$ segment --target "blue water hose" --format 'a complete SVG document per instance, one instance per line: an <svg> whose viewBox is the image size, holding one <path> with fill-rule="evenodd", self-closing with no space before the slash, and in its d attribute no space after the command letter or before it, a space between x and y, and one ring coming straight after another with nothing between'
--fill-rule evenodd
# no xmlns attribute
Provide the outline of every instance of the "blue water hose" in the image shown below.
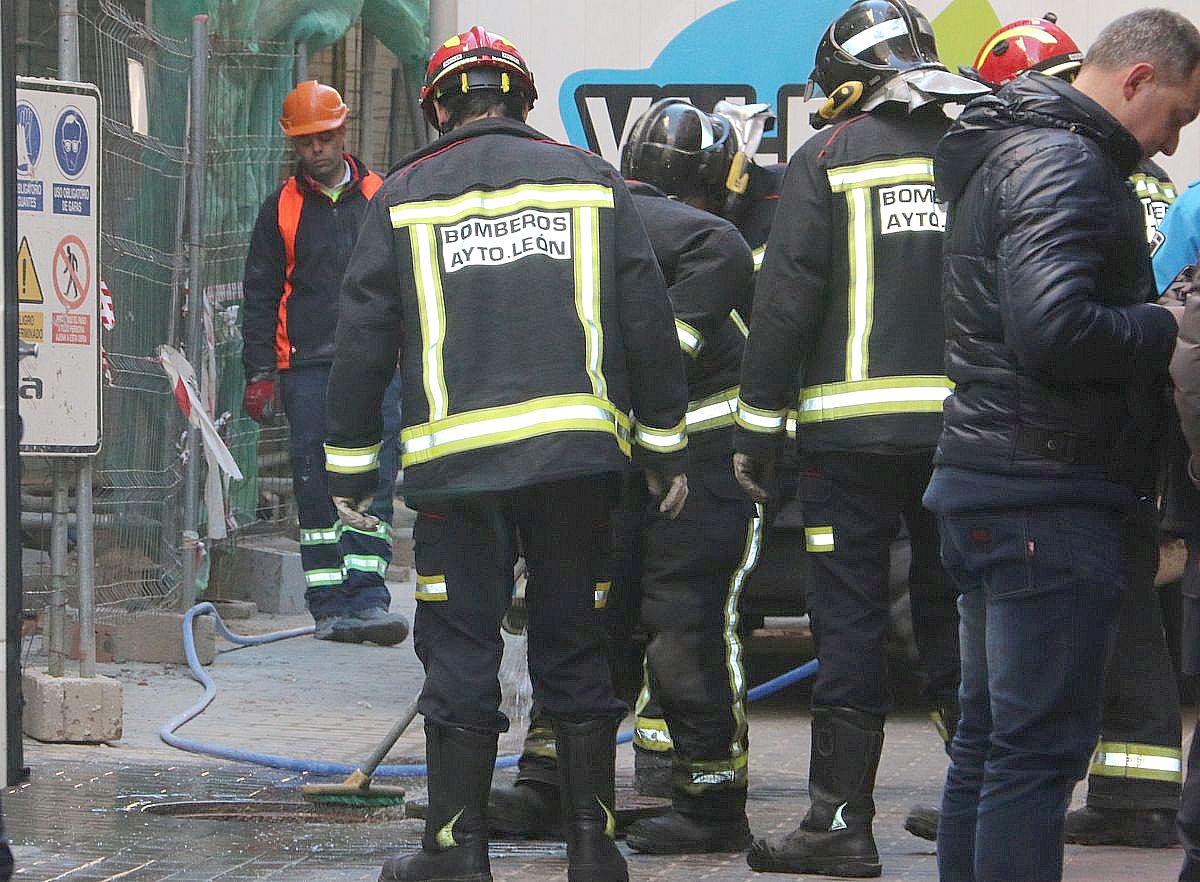
<svg viewBox="0 0 1200 882"><path fill-rule="evenodd" d="M202 602L188 610L183 619L183 637L185 653L191 675L205 687L202 697L189 708L166 722L159 732L162 741L181 750L214 757L290 771L336 777L345 777L358 769L355 764L305 760L220 746L181 737L175 734L176 730L203 712L216 696L216 684L203 668L196 652L192 623L196 616L204 614L213 615L216 632L224 639L238 646L259 645L313 633L313 626L254 636L238 635L228 630L212 603ZM815 674L819 663L814 659L747 691L748 701L755 701ZM372 777L419 777L427 774L426 764L400 764L379 766ZM517 765L519 755L498 757L495 768L507 768ZM616 744L624 744L633 740L633 732L625 732L616 737Z"/></svg>

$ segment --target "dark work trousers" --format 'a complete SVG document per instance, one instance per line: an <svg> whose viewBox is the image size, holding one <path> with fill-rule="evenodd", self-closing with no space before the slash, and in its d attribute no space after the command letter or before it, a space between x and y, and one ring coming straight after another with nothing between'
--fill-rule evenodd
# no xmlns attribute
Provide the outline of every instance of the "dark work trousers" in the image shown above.
<svg viewBox="0 0 1200 882"><path fill-rule="evenodd" d="M338 518L328 491L323 444L326 436L326 390L329 374L329 365L314 365L289 369L280 373L280 394L289 425L289 453L300 528L301 560L306 582L305 603L315 619L335 618L373 609L388 610L391 598L383 580L392 556L391 526L400 429L399 372L395 374L384 399L384 425L379 485L370 511L381 520L375 531L360 531L344 526Z"/></svg>
<svg viewBox="0 0 1200 882"><path fill-rule="evenodd" d="M1200 720L1193 731L1188 760L1188 773L1184 784L1177 817L1177 825L1185 854L1183 868L1179 877L1182 882L1200 882ZM1200 534L1193 533L1185 538L1188 552L1182 584L1183 601L1182 636L1184 674L1193 677L1200 675Z"/></svg>
<svg viewBox="0 0 1200 882"><path fill-rule="evenodd" d="M761 513L746 498L733 477L727 458L693 462L689 472L689 497L680 515L673 520L658 511L658 500L647 499L642 523L641 620L649 635L645 658L649 689L660 704L675 751L672 774L675 809L711 817L742 816L747 776L748 742L745 712L746 688L743 651L738 631L738 602L741 590L759 555L762 537Z"/></svg>
<svg viewBox="0 0 1200 882"><path fill-rule="evenodd" d="M623 700L640 688L643 676L642 649L632 638L640 620L640 529L646 492L641 474L632 472L625 475L619 503L610 514L611 531L606 563L600 566L612 583L603 602L605 628L608 636L609 661L616 695ZM558 787L556 742L551 719L536 700L532 705L530 722L518 762L517 782L536 782Z"/></svg>
<svg viewBox="0 0 1200 882"><path fill-rule="evenodd" d="M597 593L608 579L603 570L613 497L611 476L596 476L539 484L510 491L461 498L422 508L414 527L418 603L414 626L414 646L427 675L418 708L428 722L486 733L507 731L509 721L499 712L501 693L498 677L503 648L499 626L510 603L517 536L527 564L528 652L534 699L550 718L572 723L621 717L627 709L612 693L603 609L597 608Z"/></svg>
<svg viewBox="0 0 1200 882"><path fill-rule="evenodd" d="M1129 582L1121 600L1115 646L1107 667L1101 736L1089 770L1087 804L1099 808L1176 811L1182 784L1181 722L1178 689L1166 641L1158 592L1154 583L1158 565L1157 509L1148 505L1125 523L1125 547Z"/></svg>
<svg viewBox="0 0 1200 882"><path fill-rule="evenodd" d="M931 706L956 700L959 677L957 594L941 565L936 517L920 504L932 470L932 450L904 455L846 454L809 454L802 457L798 494L803 507L808 565L808 606L819 664L811 704L824 707L846 707L877 716L886 716L892 702L887 673L886 642L890 618L889 574L890 548L903 520L910 537L909 593L915 639L925 679L924 696Z"/></svg>

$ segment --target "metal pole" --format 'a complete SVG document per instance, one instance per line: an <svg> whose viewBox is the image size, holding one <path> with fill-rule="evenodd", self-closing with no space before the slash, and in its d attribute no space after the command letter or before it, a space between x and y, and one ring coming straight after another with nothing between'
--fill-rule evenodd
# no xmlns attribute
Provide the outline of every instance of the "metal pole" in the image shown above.
<svg viewBox="0 0 1200 882"><path fill-rule="evenodd" d="M33 44L30 33L30 17L29 0L17 0L15 14L15 27L17 56L16 61L16 74L28 76L30 72L30 55Z"/></svg>
<svg viewBox="0 0 1200 882"><path fill-rule="evenodd" d="M79 636L80 678L93 678L96 673L94 535L92 496L93 462L92 457L86 457L80 462L76 495L77 527L77 555L79 586Z"/></svg>
<svg viewBox="0 0 1200 882"><path fill-rule="evenodd" d="M294 73L293 79L296 84L309 79L308 70L308 48L306 42L299 42L295 44Z"/></svg>
<svg viewBox="0 0 1200 882"><path fill-rule="evenodd" d="M362 44L361 49L361 93L359 113L359 154L371 169L381 164L376 161L376 128L373 110L375 85L376 81L375 72L377 39L364 29L361 33Z"/></svg>
<svg viewBox="0 0 1200 882"><path fill-rule="evenodd" d="M193 18L192 37L193 60L191 69L189 163L189 281L185 346L187 358L198 372L203 362L204 256L202 244L204 216L207 138L207 85L208 15L198 15ZM199 544L199 491L201 475L199 431L189 424L187 431L187 452L182 537L182 581L179 600L180 611L186 611L194 602L197 556Z"/></svg>
<svg viewBox="0 0 1200 882"><path fill-rule="evenodd" d="M51 570L51 591L48 611L47 636L49 659L48 670L51 676L63 676L65 672L66 623L65 619L66 593L66 566L68 535L68 485L63 463L58 459L51 459L53 505L52 509L50 550Z"/></svg>
<svg viewBox="0 0 1200 882"><path fill-rule="evenodd" d="M58 47L59 79L66 81L79 81L80 75L78 17L78 0L59 0L58 9L59 40Z"/></svg>

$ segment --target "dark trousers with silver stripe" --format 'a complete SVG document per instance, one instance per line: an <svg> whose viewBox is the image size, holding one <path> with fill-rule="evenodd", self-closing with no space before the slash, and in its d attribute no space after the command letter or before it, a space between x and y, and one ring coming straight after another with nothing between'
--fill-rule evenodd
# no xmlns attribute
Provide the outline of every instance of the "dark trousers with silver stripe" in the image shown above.
<svg viewBox="0 0 1200 882"><path fill-rule="evenodd" d="M1182 786L1181 719L1178 691L1166 640L1158 590L1154 584L1158 563L1157 512L1149 506L1126 524L1125 543L1129 582L1121 601L1115 646L1107 667L1101 738L1089 770L1087 804L1099 808L1176 810Z"/></svg>
<svg viewBox="0 0 1200 882"><path fill-rule="evenodd" d="M370 512L379 518L383 528L375 535L339 529L340 525L328 489L323 445L326 437L326 392L330 365L309 365L280 372L280 395L289 425L289 451L293 489L301 532L301 561L306 579L305 602L315 619L346 616L372 609L388 609L391 600L383 575L392 558L390 531L393 514L393 494L399 463L399 434L400 428L399 371L394 377L386 392L383 407L383 445L380 456L380 480Z"/></svg>
<svg viewBox="0 0 1200 882"><path fill-rule="evenodd" d="M876 716L885 716L890 708L886 647L891 612L890 553L902 522L908 531L911 554L908 581L914 636L925 679L924 696L932 706L957 699L959 676L957 592L942 567L936 519L920 502L932 471L932 451L901 455L849 454L809 454L802 457L798 493L803 509L808 549L807 604L820 665L812 695L813 706L847 707Z"/></svg>
<svg viewBox="0 0 1200 882"><path fill-rule="evenodd" d="M415 562L418 578L418 602L413 631L414 647L427 675L418 708L428 722L486 733L507 731L508 721L499 711L501 696L498 675L503 649L499 626L510 604L518 540L527 565L528 656L535 700L549 717L571 723L622 717L627 709L614 695L609 672L604 610L597 608L595 589L609 535L609 513L614 501L610 476L595 476L540 484L499 493L480 494L422 508L413 529Z"/></svg>
<svg viewBox="0 0 1200 882"><path fill-rule="evenodd" d="M675 749L673 791L677 809L714 816L742 812L747 773L746 684L737 610L741 588L756 562L761 545L761 520L736 483L726 458L695 462L689 472L689 498L680 516L673 521L657 512L657 500L647 500L642 520L640 589L642 624L650 634L645 658L649 689L661 708Z"/></svg>

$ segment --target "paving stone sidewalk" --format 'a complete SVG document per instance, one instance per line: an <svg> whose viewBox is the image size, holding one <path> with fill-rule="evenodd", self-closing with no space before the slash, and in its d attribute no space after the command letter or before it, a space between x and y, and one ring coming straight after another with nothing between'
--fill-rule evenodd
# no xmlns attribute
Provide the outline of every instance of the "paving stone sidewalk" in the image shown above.
<svg viewBox="0 0 1200 882"><path fill-rule="evenodd" d="M185 669L168 665L98 665L99 672L122 681L125 707L123 739L110 747L25 743L30 782L5 792L4 808L18 863L18 879L48 882L239 880L373 880L386 855L419 847L421 824L392 809L369 817L299 816L273 803L299 804L300 774L182 752L159 739L162 724L199 700L203 690ZM422 673L409 641L393 649L335 644L302 637L237 650L226 644L209 671L218 691L211 706L177 733L182 737L244 751L351 764L366 756L421 685ZM887 879L929 882L937 878L933 846L903 832L902 820L911 803L937 801L946 761L932 727L913 709L903 708L889 722L876 799L880 813L875 827ZM795 687L750 706L752 757L749 814L756 835L784 833L798 825L806 805L809 718L804 687ZM1067 882L1167 882L1176 878L1182 852L1068 847ZM752 873L740 855L667 858L630 855L631 879L688 882L786 878ZM565 854L560 843L493 843L493 871L497 880L565 880ZM198 819L148 813L145 806L210 801L250 801L241 818ZM308 625L304 617L263 616L226 623L237 633L263 633ZM423 740L418 719L385 760L389 764L423 762ZM411 616L414 603L411 582L392 583L393 608ZM632 777L632 750L618 747L618 783L627 791ZM502 738L501 755L519 751L520 729ZM425 795L422 779L402 781L414 798ZM46 663L35 655L27 662L34 667Z"/></svg>

